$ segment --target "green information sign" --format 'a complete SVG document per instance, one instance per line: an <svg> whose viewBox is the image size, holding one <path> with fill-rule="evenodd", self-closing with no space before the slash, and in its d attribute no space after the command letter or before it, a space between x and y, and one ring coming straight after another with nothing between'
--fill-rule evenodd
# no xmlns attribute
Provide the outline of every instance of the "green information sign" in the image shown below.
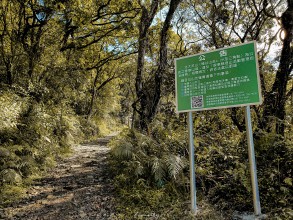
<svg viewBox="0 0 293 220"><path fill-rule="evenodd" d="M256 44L255 41L239 45L220 49L195 55L175 59L176 85L176 92L177 112L201 111L202 110L224 108L260 104L262 101L261 96L256 48Z"/></svg>

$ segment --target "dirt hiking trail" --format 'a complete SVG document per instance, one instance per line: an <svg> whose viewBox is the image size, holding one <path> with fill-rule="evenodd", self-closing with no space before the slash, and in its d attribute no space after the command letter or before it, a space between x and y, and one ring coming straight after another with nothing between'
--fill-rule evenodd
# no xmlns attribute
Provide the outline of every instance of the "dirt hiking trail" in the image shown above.
<svg viewBox="0 0 293 220"><path fill-rule="evenodd" d="M54 220L63 220L80 219L84 220L91 219L100 220L107 219L111 219L111 214L115 213L114 204L114 189L111 183L111 177L108 171L108 158L110 149L106 146L109 141L116 134L113 134L91 143L79 145L74 147L72 156L60 161L57 166L50 171L45 177L35 182L30 188L27 193L28 197L19 202L5 209L3 216L0 216L0 219L6 219L43 220L47 219Z"/></svg>

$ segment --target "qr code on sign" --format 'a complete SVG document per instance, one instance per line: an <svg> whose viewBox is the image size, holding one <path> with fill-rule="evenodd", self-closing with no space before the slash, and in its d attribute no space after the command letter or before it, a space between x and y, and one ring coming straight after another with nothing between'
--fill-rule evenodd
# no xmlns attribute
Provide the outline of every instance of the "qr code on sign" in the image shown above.
<svg viewBox="0 0 293 220"><path fill-rule="evenodd" d="M191 97L191 107L194 108L199 108L203 107L203 96L201 95L199 96L195 96Z"/></svg>

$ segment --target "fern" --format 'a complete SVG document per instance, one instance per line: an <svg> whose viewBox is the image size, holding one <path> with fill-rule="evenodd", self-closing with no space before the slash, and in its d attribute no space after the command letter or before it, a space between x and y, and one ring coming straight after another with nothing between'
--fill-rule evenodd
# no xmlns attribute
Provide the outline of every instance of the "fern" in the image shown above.
<svg viewBox="0 0 293 220"><path fill-rule="evenodd" d="M138 161L136 161L136 166L134 172L134 173L137 177L143 175L144 173L144 166Z"/></svg>
<svg viewBox="0 0 293 220"><path fill-rule="evenodd" d="M151 167L152 174L154 175L154 178L156 182L162 182L164 178L165 174L165 165L158 157L154 156L151 159L150 163Z"/></svg>
<svg viewBox="0 0 293 220"><path fill-rule="evenodd" d="M123 140L119 140L119 142L115 143L115 144L112 149L112 151L113 155L119 158L128 159L132 157L133 156L133 152L134 150L133 145L129 142Z"/></svg>
<svg viewBox="0 0 293 220"><path fill-rule="evenodd" d="M169 155L164 156L164 160L168 169L168 173L171 178L176 179L176 178L183 169L185 166L185 164L183 160L178 156L171 154Z"/></svg>

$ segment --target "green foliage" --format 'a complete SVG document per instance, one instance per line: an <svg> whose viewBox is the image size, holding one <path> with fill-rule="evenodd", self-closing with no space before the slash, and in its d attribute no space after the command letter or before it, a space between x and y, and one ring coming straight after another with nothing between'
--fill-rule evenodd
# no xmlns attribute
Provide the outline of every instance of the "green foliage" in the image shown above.
<svg viewBox="0 0 293 220"><path fill-rule="evenodd" d="M196 166L198 186L209 199L212 202L222 209L229 210L231 206L237 210L252 210L252 192L251 188L246 137L246 133L235 132L232 125L222 113L226 113L218 110L218 116L212 115L208 116L198 129L196 137L200 138L196 150ZM282 136L273 133L269 133L259 130L255 134L255 147L259 186L261 203L263 212L273 216L277 214L285 219L289 217L290 204L292 204L292 189L291 180L292 158L292 143L289 138L285 140ZM219 118L218 122L214 121L215 118ZM221 125L226 123L227 127ZM211 120L214 124L209 124Z"/></svg>
<svg viewBox="0 0 293 220"><path fill-rule="evenodd" d="M0 176L1 179L3 184L7 183L10 184L16 184L16 185L21 183L22 181L22 179L20 175L13 169L5 169L1 171Z"/></svg>
<svg viewBox="0 0 293 220"><path fill-rule="evenodd" d="M0 192L1 194L0 207L3 205L10 204L19 200L25 193L25 187L24 189L23 185L14 185L6 184L2 186L1 187Z"/></svg>
<svg viewBox="0 0 293 220"><path fill-rule="evenodd" d="M186 133L176 129L176 131L163 128L163 124L158 121L152 124L151 131L151 135L148 136L137 132L133 130L124 130L116 140L111 141L112 153L112 167L113 171L116 176L114 181L118 194L118 213L112 219L143 219L147 218L164 219L219 219L220 215L225 220L225 216L212 208L208 203L201 201L199 206L204 206L204 210L200 211L196 217L190 214L188 187L189 183L187 164L187 159L188 155L185 154L186 146Z"/></svg>
<svg viewBox="0 0 293 220"><path fill-rule="evenodd" d="M115 217L118 219L143 219L152 217L162 219L194 219L189 210L188 199L188 187L189 183L187 163L186 144L187 133L182 131L180 127L176 131L164 128L164 124L167 125L160 116L150 126L150 135L141 134L134 130L125 129L119 136L110 143L112 151L112 168L115 175L115 185L118 192L119 204L118 213ZM212 212L203 212L197 215L197 219L216 219L220 215L214 210L208 210Z"/></svg>
<svg viewBox="0 0 293 220"><path fill-rule="evenodd" d="M0 91L0 110L1 108L0 115L0 130L11 130L16 128L17 122L17 118L20 113L23 103L20 97L19 97L11 92L7 91Z"/></svg>
<svg viewBox="0 0 293 220"><path fill-rule="evenodd" d="M70 113L70 109L66 109L66 114L62 113L65 108L60 109L59 105L49 108L42 103L35 102L33 99L26 98L16 95L11 89L0 93L1 105L5 107L1 113L1 117L5 117L0 126L0 182L1 188L0 193L1 195L0 204L5 204L10 200L9 195L12 195L13 186L24 187L33 178L38 177L41 172L54 165L57 158L70 151L71 146L81 140L82 136L78 117Z"/></svg>
<svg viewBox="0 0 293 220"><path fill-rule="evenodd" d="M123 165L120 169L122 173L135 174L134 182L142 178L147 184L153 185L154 182L157 187L161 187L170 181L182 184L185 184L181 177L184 169L186 168L187 162L185 158L179 153L179 149L172 137L172 133L166 134L167 131L162 129L161 125L154 125L152 136L143 135L133 130L125 130L121 134L119 138L111 142L112 154L114 156L116 163L120 163Z"/></svg>
<svg viewBox="0 0 293 220"><path fill-rule="evenodd" d="M258 167L260 191L262 192L261 197L262 201L264 205L264 210L269 212L271 207L278 207L278 213L281 214L282 210L291 209L290 204L292 204L292 195L293 191L292 180L292 169L293 147L292 142L283 140L285 139L279 135L268 133L262 132L257 139L256 144L255 142L258 155L258 159L257 163ZM285 215L284 213L281 215Z"/></svg>
<svg viewBox="0 0 293 220"><path fill-rule="evenodd" d="M119 197L124 198L120 201L123 205L120 211L120 219L134 219L137 213L155 213L163 219L165 215L163 210L177 210L173 205L186 202L181 196L188 197L189 187L189 176L187 164L188 157L186 140L187 140L186 128L180 119L172 116L163 117L159 114L156 119L149 127L149 136L133 130L124 130L119 137L111 143L113 159L113 172L116 176L115 181ZM198 195L207 199L216 207L224 211L229 216L235 210L253 212L252 195L246 138L245 132L241 133L231 124L231 119L227 117L227 110L220 110L216 114L198 113L194 119L195 130L196 176ZM281 220L290 218L292 199L292 178L291 174L292 160L292 143L275 134L258 131L255 135L255 146L262 211L274 219L277 215ZM149 201L146 192L150 193L154 199L163 193L160 206L154 201ZM132 204L141 204L141 211L135 208ZM180 214L174 211L174 215L183 218ZM173 195L176 197L170 197L166 195ZM200 204L205 201L198 200ZM173 200L177 198L177 203ZM212 213L217 213L214 209Z"/></svg>

